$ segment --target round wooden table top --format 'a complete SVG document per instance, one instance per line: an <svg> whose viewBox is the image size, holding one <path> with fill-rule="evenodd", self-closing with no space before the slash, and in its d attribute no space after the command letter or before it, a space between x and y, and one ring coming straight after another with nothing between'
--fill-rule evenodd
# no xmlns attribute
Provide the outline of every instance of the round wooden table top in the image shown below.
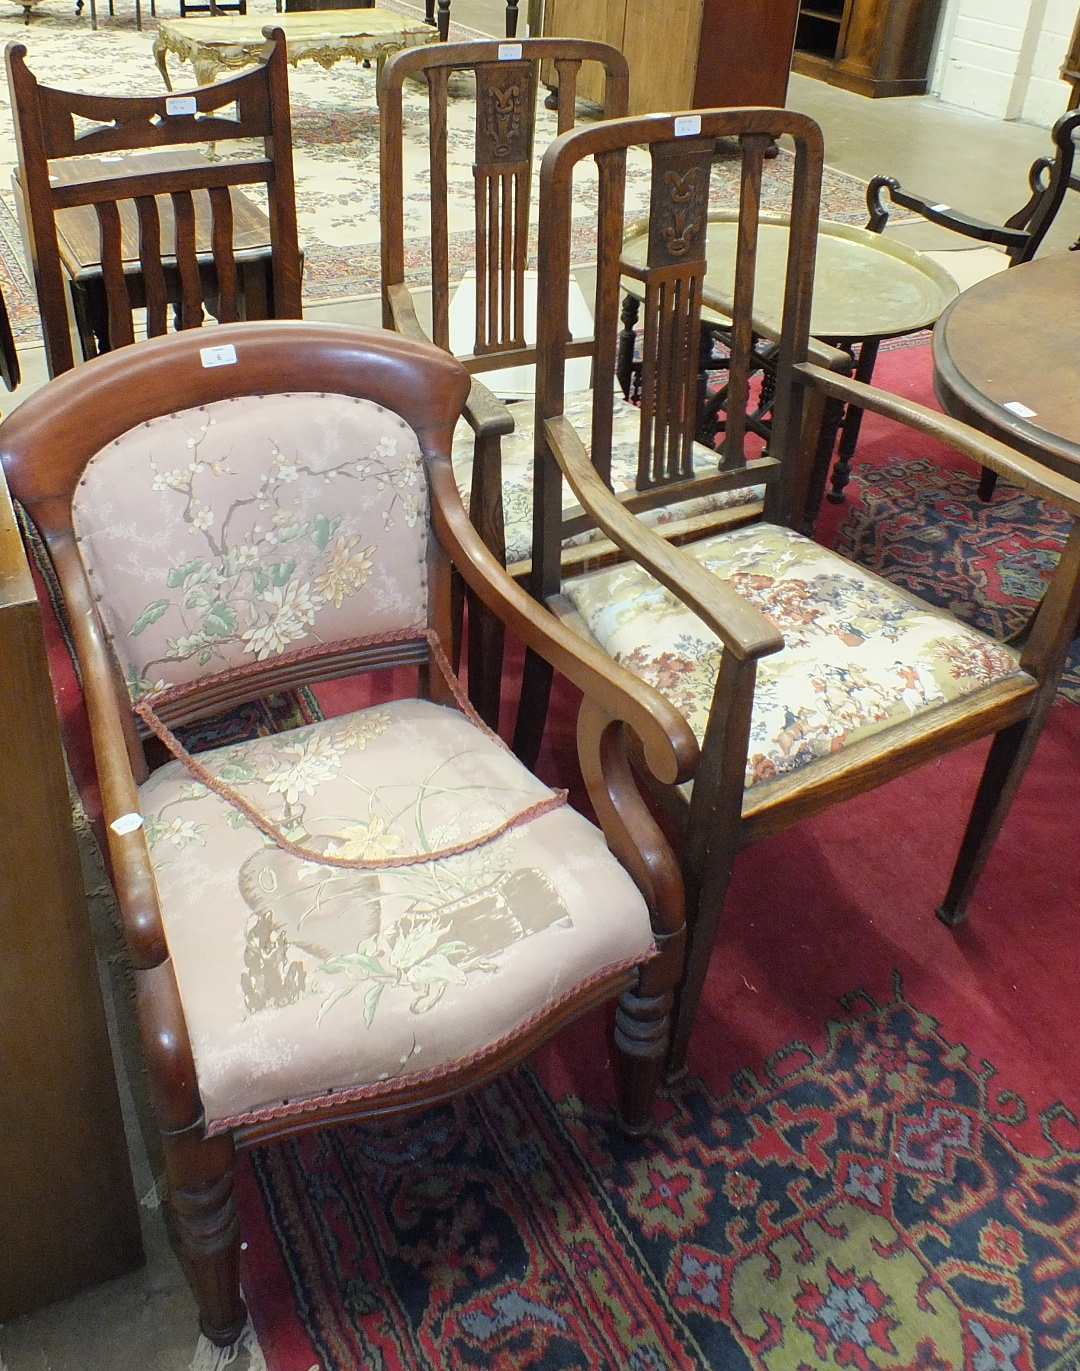
<svg viewBox="0 0 1080 1371"><path fill-rule="evenodd" d="M944 312L934 332L935 391L945 412L1012 446L1058 472L1080 478L1080 253L1065 252L1007 269L963 292Z"/></svg>

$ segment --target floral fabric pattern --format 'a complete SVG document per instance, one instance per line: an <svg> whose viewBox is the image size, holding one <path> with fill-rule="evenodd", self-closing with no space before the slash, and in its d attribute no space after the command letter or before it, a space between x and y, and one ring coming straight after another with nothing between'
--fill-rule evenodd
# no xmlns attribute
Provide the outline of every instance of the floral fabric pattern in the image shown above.
<svg viewBox="0 0 1080 1371"><path fill-rule="evenodd" d="M156 419L122 436L90 461L74 504L75 529L83 558L133 699L245 662L258 661L328 638L358 637L420 625L426 621L426 490L417 438L400 417L366 400L337 395L280 394L231 399Z"/></svg>
<svg viewBox="0 0 1080 1371"><path fill-rule="evenodd" d="M506 558L507 566L531 557L534 442L533 435L534 406L526 402L510 407L515 419L515 430L501 439L501 451ZM612 488L617 494L635 489L637 475L640 410L616 394L613 404L611 471ZM722 491L640 514L643 522L655 526L739 505L749 505L762 499L763 486ZM470 498L474 452L474 433L463 419L455 432L452 455L457 485L467 508ZM588 451L591 447L592 391L568 394L563 411L582 439ZM695 473L702 476L717 470L718 454L696 441L692 446ZM579 545L605 536L597 529L567 539L568 545ZM571 509L577 504L572 492L564 483L564 509Z"/></svg>
<svg viewBox="0 0 1080 1371"><path fill-rule="evenodd" d="M482 1050L577 984L606 968L646 959L652 947L651 923L643 899L594 826L568 807L553 810L466 854L416 866L373 870L335 868L291 855L266 840L246 816L173 762L158 770L139 790L170 952L192 1038L202 1099L211 1124L255 1110L433 1068ZM299 844L330 856L371 860L436 851L488 833L551 793L498 742L481 733L456 710L410 699L199 755L199 762Z"/></svg>
<svg viewBox="0 0 1080 1371"><path fill-rule="evenodd" d="M940 611L923 610L889 584L788 529L760 523L687 546L684 551L760 610L784 635L785 649L759 661L746 774L746 786L792 772L859 740L998 681L1021 676L1015 653ZM566 580L563 590L599 643L612 657L659 690L681 710L700 740L704 735L721 655L720 643L702 621L635 563Z"/></svg>

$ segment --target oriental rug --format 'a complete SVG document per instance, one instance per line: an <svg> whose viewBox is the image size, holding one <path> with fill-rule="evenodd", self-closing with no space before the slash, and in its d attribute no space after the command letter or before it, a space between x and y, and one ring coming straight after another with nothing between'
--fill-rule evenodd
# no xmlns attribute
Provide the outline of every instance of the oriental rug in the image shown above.
<svg viewBox="0 0 1080 1371"><path fill-rule="evenodd" d="M828 1371L845 1366L870 1371L1065 1371L1080 1353L1080 1273L1077 1266L1077 1188L1080 1172L1074 1121L1061 1106L1043 1113L1041 1147L1030 1153L1007 1136L1025 1109L1018 1095L1001 1092L993 1070L912 1005L898 986L881 1004L859 991L845 997L820 1049L792 1041L756 1070L741 1070L723 1095L693 1076L668 1092L663 1123L643 1145L623 1139L606 1108L571 1095L554 1100L533 1072L524 1069L470 1098L392 1126L342 1129L255 1152L245 1182L245 1210L261 1206L248 1251L270 1233L281 1251L296 1323L258 1302L255 1273L246 1281L260 1340L271 1371L353 1368L607 1368L631 1371Z"/></svg>
<svg viewBox="0 0 1080 1371"><path fill-rule="evenodd" d="M304 303L308 307L373 296L380 290L379 221L379 128L374 69L343 62L326 71L308 63L289 70L298 222L305 259ZM30 26L23 26L20 12L0 10L0 41L25 43L29 68L46 84L98 93L161 94L161 80L151 56L155 22L148 17L143 33L135 32L133 14L101 15L99 31L90 31L88 12L78 19L64 0L36 8ZM5 82L0 90L0 282L18 343L36 341L40 335L32 280L28 274L10 178L17 159ZM450 232L453 273L457 280L473 266L472 103L467 76L460 74L451 81L448 136L452 198ZM407 260L411 280L422 284L427 274L427 107L424 89L410 82L405 91L407 145L405 149ZM864 185L854 177L828 170L823 190L823 214L852 223L865 221ZM786 153L765 165L765 204L781 211L788 201L792 160ZM645 153L632 152L628 168L628 213L632 218L645 202L649 173ZM713 176L713 206L738 205L736 164L719 162ZM538 159L555 134L557 115L539 105L535 154ZM583 218L574 237L573 261L584 265L593 258L593 237ZM191 69L171 57L171 76L178 91L194 85ZM249 13L274 17L273 0L250 0ZM584 180L580 189L583 216L588 211L590 188ZM415 17L419 11L397 0L382 1ZM581 118L598 117L599 110L581 105ZM452 38L481 36L455 27Z"/></svg>

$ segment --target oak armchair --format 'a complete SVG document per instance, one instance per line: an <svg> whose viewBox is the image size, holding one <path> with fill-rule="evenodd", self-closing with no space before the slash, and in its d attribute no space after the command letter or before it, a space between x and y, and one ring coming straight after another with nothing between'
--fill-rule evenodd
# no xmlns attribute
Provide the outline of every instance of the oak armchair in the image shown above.
<svg viewBox="0 0 1080 1371"><path fill-rule="evenodd" d="M689 905L687 973L680 990L671 1066L683 1064L736 853L744 846L982 736L994 739L940 916L950 926L960 922L1049 710L1077 617L1080 532L1076 522L1042 603L1021 640L1001 644L796 533L812 464L818 419L826 398L858 405L935 437L1078 518L1080 487L956 421L806 362L821 153L820 129L802 115L775 111L723 110L617 121L565 135L549 148L541 170L541 321L537 399L533 593L570 627L667 696L694 729L702 756L691 785L652 787L680 834ZM647 318L684 303L687 337L698 325L695 283L703 269L705 210L715 139L736 137L743 148L743 193L732 317L732 383L742 385L751 357L761 158L767 137L795 136L797 151L772 435L767 457L756 456L729 422L720 472L734 481L765 480L764 516L680 547L663 540L611 492L594 410L591 449L564 403L565 289L574 171L588 157L602 164L632 145L647 145L655 165L649 260L644 270ZM609 565L568 576L560 550L563 478L608 541ZM642 412L641 457L687 442L692 415L674 403L659 418ZM578 728L585 779L595 785L600 758L622 738L618 723L585 713ZM534 658L524 686L529 707L519 721L518 749L528 757L536 743L550 673ZM600 281L619 271L619 220L611 209L597 222Z"/></svg>
<svg viewBox="0 0 1080 1371"><path fill-rule="evenodd" d="M236 1150L309 1130L420 1107L485 1083L590 1007L617 998L614 1050L623 1122L641 1133L667 1046L672 991L681 969L683 915L678 867L616 763L599 809L604 835L537 780L473 714L447 665L450 559L484 603L579 685L593 706L626 721L660 779L673 784L692 771L698 745L669 704L548 617L496 564L464 514L448 460L452 434L469 386L467 372L442 351L380 331L278 320L225 326L206 335L174 334L100 357L45 386L0 425L0 452L11 488L44 538L64 592L84 683L114 878L135 982L139 1021L166 1165L171 1234L198 1298L203 1333L221 1346L236 1339L245 1318L238 1282L239 1230L231 1180ZM417 695L191 756L172 730L278 688L391 668L416 668ZM143 743L152 732L174 757L151 772Z"/></svg>

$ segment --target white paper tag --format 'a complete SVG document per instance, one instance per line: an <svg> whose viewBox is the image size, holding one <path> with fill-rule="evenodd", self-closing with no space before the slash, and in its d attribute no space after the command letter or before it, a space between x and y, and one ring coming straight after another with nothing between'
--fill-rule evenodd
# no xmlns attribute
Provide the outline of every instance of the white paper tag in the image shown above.
<svg viewBox="0 0 1080 1371"><path fill-rule="evenodd" d="M120 162L124 160L122 154L108 154L106 155L101 155L99 159L102 162ZM50 177L50 181L57 178Z"/></svg>
<svg viewBox="0 0 1080 1371"><path fill-rule="evenodd" d="M197 104L196 97L191 95L171 96L166 98L166 113L171 116L196 114L197 110Z"/></svg>
<svg viewBox="0 0 1080 1371"><path fill-rule="evenodd" d="M945 213L951 209L950 205L942 203L943 204L937 204L930 207L933 212Z"/></svg>
<svg viewBox="0 0 1080 1371"><path fill-rule="evenodd" d="M522 56L522 47L521 43L504 43L499 45L498 52L498 60L505 61L520 60Z"/></svg>
<svg viewBox="0 0 1080 1371"><path fill-rule="evenodd" d="M1011 401L1003 404L1003 408L1017 416L1026 419L1035 417L1036 412L1019 401Z"/></svg>
<svg viewBox="0 0 1080 1371"><path fill-rule="evenodd" d="M696 135L701 133L701 115L686 115L675 118L674 123L674 136L679 137Z"/></svg>
<svg viewBox="0 0 1080 1371"><path fill-rule="evenodd" d="M143 818L140 814L132 812L119 817L110 824L110 828L119 835L124 835L135 831L143 826Z"/></svg>
<svg viewBox="0 0 1080 1371"><path fill-rule="evenodd" d="M200 349L201 364L205 368L210 368L234 364L238 361L235 346L230 344L216 347L207 347Z"/></svg>

